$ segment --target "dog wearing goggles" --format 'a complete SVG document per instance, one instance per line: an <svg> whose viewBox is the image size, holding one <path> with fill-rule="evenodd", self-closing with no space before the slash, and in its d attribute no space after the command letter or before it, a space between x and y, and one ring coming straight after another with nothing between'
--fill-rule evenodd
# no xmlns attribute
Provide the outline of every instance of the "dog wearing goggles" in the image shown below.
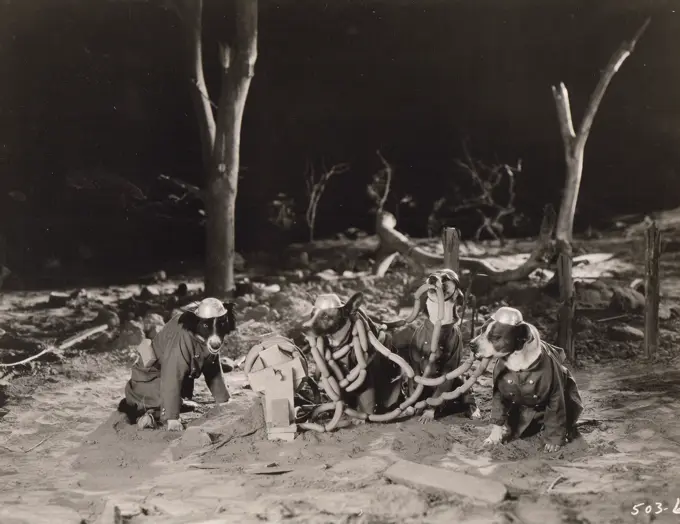
<svg viewBox="0 0 680 524"><path fill-rule="evenodd" d="M514 308L501 306L484 325L479 335L470 341L470 348L477 359L494 358L498 359L493 371L492 430L488 438L484 441L484 445L497 445L509 438L530 435L530 428L537 429L543 428L544 452L556 452L569 440L576 436L576 422L583 409L583 404L575 381L569 369L564 366L566 356L563 350L542 340L536 328L523 320L522 312Z"/></svg>

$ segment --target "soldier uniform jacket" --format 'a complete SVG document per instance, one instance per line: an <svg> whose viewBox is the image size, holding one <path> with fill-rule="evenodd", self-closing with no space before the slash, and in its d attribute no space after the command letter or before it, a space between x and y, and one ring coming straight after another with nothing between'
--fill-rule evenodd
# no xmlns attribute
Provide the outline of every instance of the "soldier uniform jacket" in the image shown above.
<svg viewBox="0 0 680 524"><path fill-rule="evenodd" d="M178 420L181 407L181 391L184 380L189 377L195 379L203 374L207 385L217 403L226 402L230 397L223 378L218 355L211 355L202 343L191 333L179 326L179 315L172 318L152 341L152 347L158 360L148 367L143 367L139 358L133 367L131 379L126 386L126 399L128 404L137 406L142 412L149 410L160 411L161 421Z"/></svg>
<svg viewBox="0 0 680 524"><path fill-rule="evenodd" d="M422 375L429 360L430 347L434 325L428 317L419 327L408 325L394 332L391 338L391 344L394 351L407 360L413 368L416 375ZM429 376L435 377L453 370L461 365L462 355L462 337L459 327L454 324L446 324L441 327L439 342L439 354ZM462 382L461 378L446 382L434 388L426 387L421 398L439 396L443 393L451 391ZM409 380L409 394L413 393L417 385L413 380Z"/></svg>
<svg viewBox="0 0 680 524"><path fill-rule="evenodd" d="M503 359L498 359L493 372L493 393L491 418L493 424L504 425L508 422L511 411L516 410L514 414L518 417L516 422L510 421L510 429L518 438L526 430L538 414L543 414L544 436L546 442L562 445L568 431L572 430L583 408L582 401L572 374L563 364L566 355L562 349L540 341L541 355L528 369L516 372L508 369Z"/></svg>

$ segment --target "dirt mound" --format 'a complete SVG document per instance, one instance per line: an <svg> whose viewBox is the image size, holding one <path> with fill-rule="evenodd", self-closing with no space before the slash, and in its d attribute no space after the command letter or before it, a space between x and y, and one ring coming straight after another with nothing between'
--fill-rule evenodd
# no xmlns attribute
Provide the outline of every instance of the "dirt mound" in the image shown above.
<svg viewBox="0 0 680 524"><path fill-rule="evenodd" d="M153 462L158 459L169 444L181 436L181 434L163 431L139 431L135 425L130 425L123 414L114 411L110 417L86 438L81 446L74 451L76 457L73 463L73 470L86 473L86 479L81 483L91 489L108 489L116 479L120 479L121 485L125 485L126 480L133 476L140 479L151 478L158 474L158 470L153 466ZM102 478L103 470L108 473Z"/></svg>

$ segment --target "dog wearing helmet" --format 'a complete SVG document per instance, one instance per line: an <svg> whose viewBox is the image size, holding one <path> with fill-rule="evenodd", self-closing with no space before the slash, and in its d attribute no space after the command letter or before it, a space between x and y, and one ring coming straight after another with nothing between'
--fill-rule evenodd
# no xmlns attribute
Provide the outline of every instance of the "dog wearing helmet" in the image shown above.
<svg viewBox="0 0 680 524"><path fill-rule="evenodd" d="M460 290L460 280L457 273L450 269L442 269L429 274L424 283L434 286L440 281L444 297L444 312L439 339L438 357L433 364L430 376L439 376L455 370L461 365L463 344L462 334L458 325L458 316L456 310L457 301L461 295ZM431 288L424 298L428 316L421 322L407 325L394 331L391 338L392 350L407 360L417 375L422 375L430 357L430 347L434 328L439 312L437 293ZM437 408L427 408L420 415L420 423L432 422L436 416L449 414L459 407L472 419L480 419L482 415L470 390L454 401L445 402ZM419 400L440 395L454 390L463 383L463 378L449 380L436 387L425 387ZM411 396L418 385L412 380L408 380L406 395Z"/></svg>
<svg viewBox="0 0 680 524"><path fill-rule="evenodd" d="M225 337L235 329L234 303L224 303L214 298L206 298L190 310L177 315L168 322L150 343L152 357L145 360L139 356L132 368L131 377L125 388L125 398L121 400L118 410L126 414L131 423L137 423L141 429L148 427L154 428L159 422L171 431L181 431L180 413L183 398L192 399L194 380L202 375L216 403L226 403L231 399L223 377L219 356Z"/></svg>

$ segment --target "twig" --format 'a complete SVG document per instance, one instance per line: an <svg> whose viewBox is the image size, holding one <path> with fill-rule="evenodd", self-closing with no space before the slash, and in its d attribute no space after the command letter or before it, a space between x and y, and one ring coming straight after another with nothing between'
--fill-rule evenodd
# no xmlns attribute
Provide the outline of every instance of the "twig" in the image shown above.
<svg viewBox="0 0 680 524"><path fill-rule="evenodd" d="M0 364L0 368L6 368L24 364L36 359L45 354L57 350L64 350L89 337L107 330L109 325L103 324L87 330L80 334L74 336L68 339L58 346L52 346L45 349L37 354L17 362Z"/></svg>
<svg viewBox="0 0 680 524"><path fill-rule="evenodd" d="M562 475L559 475L548 487L546 490L546 493L548 493L552 491L552 490L559 481L566 479L566 477Z"/></svg>
<svg viewBox="0 0 680 524"><path fill-rule="evenodd" d="M383 170L380 172L385 174L385 183L383 195L380 198L377 203L378 205L378 212L381 212L384 208L390 191L393 171L392 166L388 163L379 150L376 151L376 152L380 160L383 165Z"/></svg>
<svg viewBox="0 0 680 524"><path fill-rule="evenodd" d="M264 426L259 426L252 430L243 433L230 436L221 442L216 444L211 448L200 454L202 455L210 451L214 451L220 448L233 440L233 439L246 437L254 434L258 431L264 428Z"/></svg>
<svg viewBox="0 0 680 524"><path fill-rule="evenodd" d="M27 453L35 449L44 443L52 437L54 435L48 435L48 436L43 439L43 440L31 447L27 449L21 449L21 448L17 450L1 445L0 444L0 448L4 449L13 453L17 453L21 452L23 453Z"/></svg>
<svg viewBox="0 0 680 524"><path fill-rule="evenodd" d="M316 215L319 202L328 182L334 175L341 174L349 170L349 164L337 164L332 166L330 170L323 168L323 172L319 179L316 178L315 170L313 164L309 162L305 171L307 191L309 202L305 216L310 233L310 242L314 241L314 231L316 220Z"/></svg>
<svg viewBox="0 0 680 524"><path fill-rule="evenodd" d="M612 316L614 317L609 317L597 320L595 321L598 322L605 322L609 321L622 319L626 318L630 316L629 314L621 314L623 315Z"/></svg>

